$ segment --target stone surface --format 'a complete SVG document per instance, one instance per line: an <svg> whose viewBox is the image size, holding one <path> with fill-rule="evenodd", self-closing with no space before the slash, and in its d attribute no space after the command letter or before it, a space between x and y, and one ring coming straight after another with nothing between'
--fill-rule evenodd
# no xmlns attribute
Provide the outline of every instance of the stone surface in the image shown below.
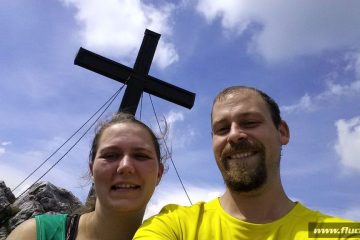
<svg viewBox="0 0 360 240"><path fill-rule="evenodd" d="M1 212L5 209L11 204L15 201L15 197L13 193L11 191L5 184L3 181L0 181L0 212ZM1 215L0 217L1 219Z"/></svg>
<svg viewBox="0 0 360 240"><path fill-rule="evenodd" d="M56 186L48 182L39 182L32 186L27 192L17 199L16 199L9 188L7 188L4 182L0 182L0 240L5 239L9 232L11 231L22 222L39 214L48 213L71 213L81 207L82 205L81 201L70 192L65 189L56 187Z"/></svg>

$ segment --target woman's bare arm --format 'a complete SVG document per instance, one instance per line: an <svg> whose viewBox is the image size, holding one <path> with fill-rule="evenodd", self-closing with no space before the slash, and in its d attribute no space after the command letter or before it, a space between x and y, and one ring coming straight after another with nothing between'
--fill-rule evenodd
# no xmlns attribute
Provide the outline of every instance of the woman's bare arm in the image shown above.
<svg viewBox="0 0 360 240"><path fill-rule="evenodd" d="M36 222L34 218L33 218L24 222L15 228L10 234L7 238L6 240L35 240L37 239L36 230Z"/></svg>

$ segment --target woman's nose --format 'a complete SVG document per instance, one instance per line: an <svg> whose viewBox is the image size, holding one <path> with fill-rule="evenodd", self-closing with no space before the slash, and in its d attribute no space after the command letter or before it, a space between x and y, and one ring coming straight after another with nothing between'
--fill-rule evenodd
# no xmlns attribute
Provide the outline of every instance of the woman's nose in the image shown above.
<svg viewBox="0 0 360 240"><path fill-rule="evenodd" d="M118 165L117 172L119 174L133 174L135 170L134 166L133 161L130 156L125 155L120 161Z"/></svg>

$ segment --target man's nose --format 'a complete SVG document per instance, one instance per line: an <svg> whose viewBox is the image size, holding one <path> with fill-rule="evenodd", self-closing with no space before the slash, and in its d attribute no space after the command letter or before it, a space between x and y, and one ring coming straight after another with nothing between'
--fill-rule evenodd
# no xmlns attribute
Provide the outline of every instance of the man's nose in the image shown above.
<svg viewBox="0 0 360 240"><path fill-rule="evenodd" d="M122 159L120 161L117 169L117 173L120 174L133 174L135 171L133 160L130 156L126 155L124 155Z"/></svg>
<svg viewBox="0 0 360 240"><path fill-rule="evenodd" d="M236 143L247 138L248 136L247 134L238 124L234 123L231 126L227 141L231 144L234 143Z"/></svg>

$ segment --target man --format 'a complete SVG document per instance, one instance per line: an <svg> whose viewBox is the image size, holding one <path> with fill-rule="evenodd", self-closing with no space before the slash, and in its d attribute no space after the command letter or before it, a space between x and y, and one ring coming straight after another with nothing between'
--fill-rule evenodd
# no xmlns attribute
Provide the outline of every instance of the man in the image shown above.
<svg viewBox="0 0 360 240"><path fill-rule="evenodd" d="M168 205L156 216L146 221L136 234L134 239L202 239L206 240L223 239L265 239L269 240L290 239L314 239L309 237L309 223L321 223L320 227L329 222L348 224L345 220L324 215L306 208L298 202L291 201L284 191L280 177L280 162L282 146L289 142L290 134L286 122L281 119L279 107L273 99L259 90L247 87L237 86L224 89L214 100L211 117L213 150L217 164L222 174L226 187L226 191L222 196L207 203L201 202L189 207L183 207L175 205ZM320 239L325 239L323 234Z"/></svg>

